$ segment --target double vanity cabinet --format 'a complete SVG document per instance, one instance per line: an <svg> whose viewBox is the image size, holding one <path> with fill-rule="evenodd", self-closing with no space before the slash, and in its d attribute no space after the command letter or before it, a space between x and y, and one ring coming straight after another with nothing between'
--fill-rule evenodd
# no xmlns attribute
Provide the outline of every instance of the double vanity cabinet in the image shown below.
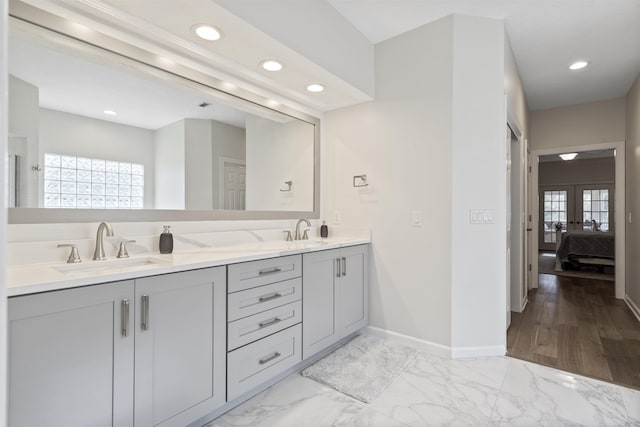
<svg viewBox="0 0 640 427"><path fill-rule="evenodd" d="M278 376L302 367L320 353L367 324L367 273L368 245L357 245L210 267L14 297L9 298L9 426L186 426L223 410L228 401L236 403L258 392L263 385Z"/></svg>

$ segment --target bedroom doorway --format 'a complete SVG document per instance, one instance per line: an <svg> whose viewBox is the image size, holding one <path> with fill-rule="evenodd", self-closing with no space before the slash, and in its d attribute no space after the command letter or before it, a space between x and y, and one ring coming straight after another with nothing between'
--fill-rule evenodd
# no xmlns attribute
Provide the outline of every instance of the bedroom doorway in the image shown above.
<svg viewBox="0 0 640 427"><path fill-rule="evenodd" d="M590 153L609 150L610 154L610 159L614 164L614 177L612 181L601 177L586 179L579 183L569 183L573 185L578 184L583 185L598 184L598 187L580 188L581 191L606 188L599 185L604 184L611 185L608 194L608 225L615 238L615 299L625 299L625 229L624 225L626 221L625 206L625 157L624 142L612 142L586 146L560 147L532 151L532 157L531 186L535 191L530 212L534 213L533 217L531 237L534 252L528 261L532 279L531 288L537 288L539 283L539 262L538 251L544 241L541 231L545 227L544 220L540 218L540 214L544 200L537 191L541 185L549 184L540 177L540 169L544 162L540 159L549 156L557 156L567 153ZM584 227L585 203L580 205L583 211L580 219L580 226ZM601 172L601 168L591 167L590 171L593 175ZM594 205L585 210L592 213ZM563 182L555 180L558 185ZM562 163L570 164L570 160ZM574 227L576 221L574 214ZM602 211L598 210L598 215ZM566 182L562 184L570 184Z"/></svg>

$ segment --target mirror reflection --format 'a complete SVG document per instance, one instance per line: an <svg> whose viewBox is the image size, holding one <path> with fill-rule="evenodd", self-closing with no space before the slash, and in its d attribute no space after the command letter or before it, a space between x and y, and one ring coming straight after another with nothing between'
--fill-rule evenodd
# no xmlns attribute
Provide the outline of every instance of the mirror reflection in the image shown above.
<svg viewBox="0 0 640 427"><path fill-rule="evenodd" d="M151 209L293 211L312 211L314 207L314 125L248 102L221 102L215 90L56 34L33 29L23 22L12 20L9 42L9 119L10 207L105 209Z"/></svg>

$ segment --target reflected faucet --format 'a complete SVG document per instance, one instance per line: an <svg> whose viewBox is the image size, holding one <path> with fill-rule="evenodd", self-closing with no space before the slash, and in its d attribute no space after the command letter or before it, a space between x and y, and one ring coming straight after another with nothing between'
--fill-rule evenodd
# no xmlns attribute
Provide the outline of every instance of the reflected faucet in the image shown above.
<svg viewBox="0 0 640 427"><path fill-rule="evenodd" d="M103 222L98 226L96 241L96 245L94 253L93 260L105 260L106 256L104 251L103 240L103 234L106 229L106 236L113 236L113 231L112 227L109 223Z"/></svg>
<svg viewBox="0 0 640 427"><path fill-rule="evenodd" d="M301 218L303 219L298 220L295 230L295 235L294 240L305 240L309 239L305 231L304 236L301 235L300 230L300 225L302 222L306 222L306 226L311 227L311 224L309 220L305 218Z"/></svg>

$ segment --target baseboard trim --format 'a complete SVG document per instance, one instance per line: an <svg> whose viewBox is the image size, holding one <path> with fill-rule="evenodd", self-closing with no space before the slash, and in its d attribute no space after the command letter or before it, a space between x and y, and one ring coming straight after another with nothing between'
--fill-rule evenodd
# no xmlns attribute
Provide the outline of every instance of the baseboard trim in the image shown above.
<svg viewBox="0 0 640 427"><path fill-rule="evenodd" d="M435 355L447 358L451 358L451 347L446 346L429 341L413 337L399 333L372 326L367 326L364 330L366 334L367 334L395 341L417 349L426 351Z"/></svg>
<svg viewBox="0 0 640 427"><path fill-rule="evenodd" d="M628 294L625 294L625 296L624 300L631 310L637 319L639 322L640 320L640 307L630 298Z"/></svg>
<svg viewBox="0 0 640 427"><path fill-rule="evenodd" d="M470 347L457 347L452 348L451 353L452 353L451 357L454 359L495 356L505 356L506 352L506 346L502 345L496 346Z"/></svg>

